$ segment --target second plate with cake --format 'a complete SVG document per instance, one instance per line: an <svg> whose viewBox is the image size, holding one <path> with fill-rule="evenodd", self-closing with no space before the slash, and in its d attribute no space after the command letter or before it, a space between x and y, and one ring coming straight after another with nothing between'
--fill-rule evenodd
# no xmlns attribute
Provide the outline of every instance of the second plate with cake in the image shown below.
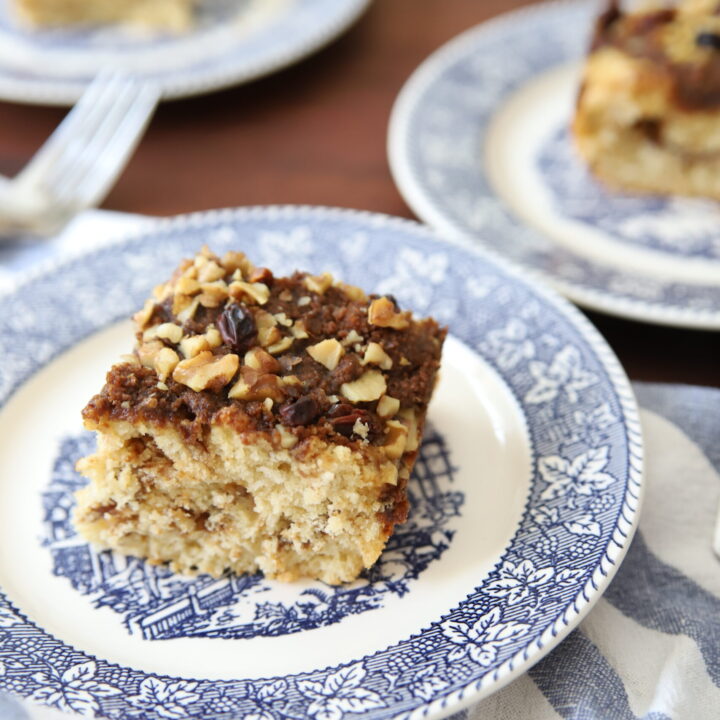
<svg viewBox="0 0 720 720"><path fill-rule="evenodd" d="M333 40L356 21L369 4L369 0L208 0L128 3L125 11L92 7L93 1L60 4L38 0L0 0L0 98L17 102L66 105L74 104L100 69L109 67L122 70L155 84L165 99L187 97L246 82L266 75L300 60ZM31 12L34 19L50 23L32 28L21 20ZM74 18L89 18L88 22L69 23ZM92 17L113 22L91 22Z"/></svg>
<svg viewBox="0 0 720 720"><path fill-rule="evenodd" d="M392 115L389 134L389 153L393 174L402 194L419 217L447 234L484 247L525 266L580 305L628 318L676 326L720 329L720 205L710 200L633 195L606 189L592 177L573 146L570 129L585 56L598 9L594 2L552 2L514 12L467 31L437 51L418 68L401 92Z"/></svg>
<svg viewBox="0 0 720 720"><path fill-rule="evenodd" d="M3 299L0 339L3 362L0 383L0 627L0 688L26 701L97 717L275 718L442 717L484 697L522 673L573 629L607 586L625 553L637 523L641 491L641 444L635 403L625 377L606 344L575 309L479 252L445 242L418 224L378 215L310 208L258 208L181 217L142 234L41 271ZM75 469L76 461L95 452L95 437L82 428L81 409L102 384L108 368L130 347L133 330L128 319L183 258L194 256L205 243L222 259L227 251L241 251L282 277L302 268L319 277L324 271L448 327L439 382L428 413L423 442L408 486L408 520L396 527L378 561L353 582L334 586L310 579L287 583L251 573L190 577L128 555L94 549L76 532L74 493L88 482ZM150 482L152 468L138 456L133 466L139 484ZM203 387L194 395L183 392L201 414ZM359 447L366 428L353 424L354 444ZM160 322L155 337L174 332Z"/></svg>

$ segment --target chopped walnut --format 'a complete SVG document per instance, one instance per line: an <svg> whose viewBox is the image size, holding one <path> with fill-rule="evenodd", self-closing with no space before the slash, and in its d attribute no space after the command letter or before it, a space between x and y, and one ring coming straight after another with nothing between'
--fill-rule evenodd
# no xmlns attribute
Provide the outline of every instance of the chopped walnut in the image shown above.
<svg viewBox="0 0 720 720"><path fill-rule="evenodd" d="M173 349L166 347L164 347L158 351L154 358L154 366L160 380L164 382L173 371L179 362L179 357Z"/></svg>
<svg viewBox="0 0 720 720"><path fill-rule="evenodd" d="M310 291L322 295L332 286L334 281L332 276L328 273L324 273L318 276L307 275L303 280L304 286Z"/></svg>
<svg viewBox="0 0 720 720"><path fill-rule="evenodd" d="M154 358L159 351L165 347L161 341L154 339L139 345L137 352L140 362L143 366L154 369Z"/></svg>
<svg viewBox="0 0 720 720"><path fill-rule="evenodd" d="M176 316L177 320L184 324L186 322L192 319L199 305L199 299L196 295L192 300L186 307L179 312L176 313L173 308L173 311Z"/></svg>
<svg viewBox="0 0 720 720"><path fill-rule="evenodd" d="M267 267L256 267L248 274L248 281L251 283L265 283L263 284L271 283L273 279L273 274Z"/></svg>
<svg viewBox="0 0 720 720"><path fill-rule="evenodd" d="M288 336L282 338L278 341L272 344L267 347L268 352L272 354L279 354L283 352L291 347L294 341L293 337Z"/></svg>
<svg viewBox="0 0 720 720"><path fill-rule="evenodd" d="M224 268L230 273L237 271L240 271L241 275L247 277L253 271L254 267L251 261L241 252L229 251L224 254L221 262Z"/></svg>
<svg viewBox="0 0 720 720"><path fill-rule="evenodd" d="M389 419L386 424L387 434L383 445L383 449L388 458L393 459L398 459L403 455L406 449L408 438L408 429L403 423Z"/></svg>
<svg viewBox="0 0 720 720"><path fill-rule="evenodd" d="M393 364L392 360L379 343L374 342L370 342L367 347L362 360L362 364L373 364L378 365L381 369L386 370L391 369Z"/></svg>
<svg viewBox="0 0 720 720"><path fill-rule="evenodd" d="M276 327L277 321L273 315L263 310L261 310L255 313L254 318L257 330L258 341L262 347L266 347L279 341L282 336L280 332Z"/></svg>
<svg viewBox="0 0 720 720"><path fill-rule="evenodd" d="M260 305L264 305L269 300L270 292L268 286L262 283L250 283L242 281L233 281L228 288L229 294L237 300L246 300L250 298Z"/></svg>
<svg viewBox="0 0 720 720"><path fill-rule="evenodd" d="M154 287L152 293L153 296L158 303L162 302L173 293L171 283L164 283Z"/></svg>
<svg viewBox="0 0 720 720"><path fill-rule="evenodd" d="M205 335L197 335L183 338L180 343L180 350L185 358L192 358L199 354L200 352L210 350L210 346Z"/></svg>
<svg viewBox="0 0 720 720"><path fill-rule="evenodd" d="M262 400L269 398L277 402L282 401L285 396L280 379L277 375L269 373L262 373L244 365L240 370L240 377L230 390L228 396L232 399L247 400Z"/></svg>
<svg viewBox="0 0 720 720"><path fill-rule="evenodd" d="M347 346L354 345L359 343L363 343L364 339L355 329L351 329L347 335L342 341L342 345Z"/></svg>
<svg viewBox="0 0 720 720"><path fill-rule="evenodd" d="M300 319L296 320L290 329L292 335L297 339L306 339L309 337L304 321Z"/></svg>
<svg viewBox="0 0 720 720"><path fill-rule="evenodd" d="M137 326L138 330L142 330L146 326L153 314L156 304L153 299L147 299L141 311L140 309L133 317L133 319Z"/></svg>
<svg viewBox="0 0 720 720"><path fill-rule="evenodd" d="M154 336L159 339L163 339L176 344L180 342L183 336L183 331L181 327L174 323L163 323L146 332L154 331Z"/></svg>
<svg viewBox="0 0 720 720"><path fill-rule="evenodd" d="M399 399L387 395L383 395L378 402L376 409L377 414L381 417L384 418L392 417L397 414L400 408L400 403Z"/></svg>
<svg viewBox="0 0 720 720"><path fill-rule="evenodd" d="M280 313L276 313L274 316L278 324L282 325L286 327L291 327L293 324L293 320L287 317L286 313L282 312Z"/></svg>
<svg viewBox="0 0 720 720"><path fill-rule="evenodd" d="M174 288L175 293L178 294L191 296L199 292L201 287L200 283L196 279L182 276L176 282Z"/></svg>
<svg viewBox="0 0 720 720"><path fill-rule="evenodd" d="M337 282L337 287L343 291L352 301L364 303L367 302L367 294L359 287L341 282Z"/></svg>
<svg viewBox="0 0 720 720"><path fill-rule="evenodd" d="M278 373L280 369L280 364L275 358L263 349L255 346L246 353L243 360L244 364L253 369L265 373Z"/></svg>
<svg viewBox="0 0 720 720"><path fill-rule="evenodd" d="M380 327L388 327L399 330L406 329L409 325L408 313L400 313L396 312L394 303L388 297L381 297L372 301L368 309L368 320L370 324Z"/></svg>
<svg viewBox="0 0 720 720"><path fill-rule="evenodd" d="M198 297L200 303L205 307L217 307L224 303L228 296L228 289L226 283L220 280L212 283L204 283L201 287L202 292Z"/></svg>
<svg viewBox="0 0 720 720"><path fill-rule="evenodd" d="M222 343L222 338L220 333L218 329L213 325L209 325L206 330L205 336L211 348L219 347Z"/></svg>
<svg viewBox="0 0 720 720"><path fill-rule="evenodd" d="M416 413L413 409L408 408L400 411L400 420L404 423L408 430L407 451L414 451L418 449L421 439L419 434L419 430Z"/></svg>
<svg viewBox="0 0 720 720"><path fill-rule="evenodd" d="M385 393L387 388L384 376L378 370L367 370L356 380L352 382L342 384L340 389L343 396L352 402L371 402L378 399Z"/></svg>
<svg viewBox="0 0 720 720"><path fill-rule="evenodd" d="M331 371L336 368L345 351L341 344L335 339L327 339L306 348L309 355L316 361Z"/></svg>
<svg viewBox="0 0 720 720"><path fill-rule="evenodd" d="M211 260L198 270L198 280L202 283L210 283L222 279L226 273L225 269L219 266L215 261Z"/></svg>
<svg viewBox="0 0 720 720"><path fill-rule="evenodd" d="M174 370L172 376L174 380L185 385L198 392L205 389L211 389L216 390L228 384L238 370L239 364L239 357L233 353L217 357L209 351L203 351L194 357L180 361Z"/></svg>

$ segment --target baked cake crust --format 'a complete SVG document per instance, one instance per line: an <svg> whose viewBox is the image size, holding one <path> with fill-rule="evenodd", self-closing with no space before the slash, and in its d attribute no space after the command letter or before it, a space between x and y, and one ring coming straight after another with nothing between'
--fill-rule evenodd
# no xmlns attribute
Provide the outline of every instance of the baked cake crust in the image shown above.
<svg viewBox="0 0 720 720"><path fill-rule="evenodd" d="M159 286L135 318L137 349L109 371L105 385L82 412L86 428L98 432L98 451L77 465L92 482L78 493L77 524L81 534L100 546L170 564L180 572L264 572L268 577L288 580L310 576L332 583L349 581L375 562L395 525L407 517L406 483L417 454L427 407L435 384L445 332L432 319L416 320L389 296L368 296L360 289L335 282L330 275L314 276L298 272L287 278L275 278L267 268L255 268L242 253L228 253L221 259L205 248L194 259L183 262L168 283Z"/></svg>
<svg viewBox="0 0 720 720"><path fill-rule="evenodd" d="M572 129L579 151L599 178L617 188L658 193L720 197L720 3L715 0L686 0L674 8L661 7L632 13L621 12L619 3L613 1L598 19L578 98Z"/></svg>
<svg viewBox="0 0 720 720"><path fill-rule="evenodd" d="M23 22L32 27L54 27L84 25L124 24L174 32L187 31L193 25L193 11L199 0L14 0L15 9Z"/></svg>

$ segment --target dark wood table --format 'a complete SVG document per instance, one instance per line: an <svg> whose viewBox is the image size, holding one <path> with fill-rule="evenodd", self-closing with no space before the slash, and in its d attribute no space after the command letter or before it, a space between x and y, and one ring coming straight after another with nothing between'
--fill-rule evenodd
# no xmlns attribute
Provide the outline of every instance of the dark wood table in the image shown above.
<svg viewBox="0 0 720 720"><path fill-rule="evenodd" d="M376 0L364 17L344 37L306 61L263 80L213 95L163 105L126 172L104 205L106 209L162 215L234 205L297 203L350 207L414 217L392 182L386 158L386 129L392 103L407 77L428 54L461 31L499 13L524 4L515 0ZM593 312L587 314L614 349L632 379L702 384L720 387L720 333L673 329L626 321ZM11 174L20 169L64 115L61 109L0 104L0 172Z"/></svg>

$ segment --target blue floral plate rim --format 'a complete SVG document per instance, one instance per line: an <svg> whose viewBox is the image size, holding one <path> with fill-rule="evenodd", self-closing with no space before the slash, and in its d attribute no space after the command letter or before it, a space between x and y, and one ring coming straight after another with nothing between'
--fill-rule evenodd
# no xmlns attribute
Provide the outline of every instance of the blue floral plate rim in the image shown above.
<svg viewBox="0 0 720 720"><path fill-rule="evenodd" d="M552 414L552 426L582 411L575 423L587 426L591 413L602 400L607 424L598 424L600 440L572 435L572 457L552 453L565 445L543 435L541 452L534 452L534 486L517 533L485 583L469 593L465 601L401 644L339 666L255 682L186 681L124 668L70 647L32 623L0 590L0 629L13 641L13 635L38 637L53 676L33 674L35 701L57 704L57 688L79 683L100 717L121 717L122 693L138 702L159 702L146 717L167 717L158 698L178 695L181 713L176 717L211 718L192 709L202 692L236 692L239 702L268 703L275 695L293 692L303 702L302 713L323 720L366 712L366 717L439 718L479 700L521 674L566 636L582 619L607 586L623 558L637 526L642 496L642 441L637 406L627 378L608 345L580 312L550 290L528 283L526 273L461 242L443 240L437 233L412 221L361 211L299 206L267 206L213 211L174 218L72 258L46 264L4 296L18 308L53 297L53 278L105 267L116 268L123 258L175 256L182 242L198 245L197 235L224 228L309 226L333 232L361 229L378 235L378 257L411 249L446 257L452 287L476 288L477 279L486 280L510 308L528 302L537 306L525 319L551 329L567 345L542 351L538 332L519 338L526 355L508 355L505 330L514 341L518 328L501 315L501 300L495 301L497 318L458 320L458 336L502 373L526 414L532 434L543 429L538 418ZM0 381L0 401L3 405L27 379L76 342L124 314L124 308L98 309L96 316L65 329L50 347L45 336L29 338L30 345L46 349L6 370ZM390 707L382 698L383 662L400 656L429 633L442 648L448 668L463 662L476 673L459 684L439 670L440 662L427 663L405 684L402 699ZM527 559L522 543L553 524L567 526L564 538L591 543L586 559L588 577L568 564L553 566ZM551 503L569 493L578 501L605 498L611 502L590 518L585 505L559 521ZM524 607L530 591L537 600L540 585L547 603L554 592L560 609L550 622L532 620L534 609ZM286 713L268 705L266 717L297 718L296 705ZM9 673L2 664L0 689L6 689L14 672L23 679L23 670ZM12 339L11 326L0 320L0 340ZM489 301L486 293L481 299L459 298L471 305ZM527 608L530 625L516 620ZM483 332L502 320L501 325L492 336ZM15 659L10 651L0 660ZM122 711L138 712L131 704ZM611 486L613 494L598 494ZM394 243L381 243L381 234ZM533 339L539 346L529 352ZM258 717L249 711L242 718Z"/></svg>
<svg viewBox="0 0 720 720"><path fill-rule="evenodd" d="M241 42L233 51L205 62L202 58L188 68L174 72L153 74L148 68L143 69L146 79L158 86L163 100L181 99L225 89L265 77L300 61L331 43L355 23L368 8L373 0L293 0L289 7L275 20L253 37L251 43ZM0 98L7 101L31 104L69 106L77 101L93 78L93 72L79 77L56 77L40 72L28 74L0 65ZM88 68L93 66L92 51L88 50Z"/></svg>
<svg viewBox="0 0 720 720"><path fill-rule="evenodd" d="M498 66L496 54L483 56L486 46L494 42L509 41L521 30L528 32L542 28L538 36L553 38L544 44L552 60L524 73L521 83L530 82L543 71L553 69L582 58L598 4L590 0L548 0L537 5L509 11L462 32L429 55L412 73L396 98L388 126L387 149L391 171L398 189L417 216L446 235L466 243L481 245L487 252L509 259L574 302L590 309L637 321L704 330L720 329L720 285L652 280L659 288L656 298L648 299L644 293L644 278L636 274L614 271L546 240L542 234L517 216L496 193L489 181L480 153L461 162L462 167L455 168L464 184L459 190L471 190L482 203L486 214L483 231L474 230L473 222L452 204L452 199L432 187L431 173L440 168L421 156L417 133L419 124L437 98L432 98L438 89L460 79L463 73L469 73L473 61L488 68ZM477 148L481 147L495 110L476 118L472 99L453 108L444 108L468 135L471 124L477 136ZM519 88L516 77L491 93L494 108L498 108ZM561 269L563 264L574 265L572 274ZM581 31L571 36L568 29L580 26ZM526 51L520 44L519 55Z"/></svg>

